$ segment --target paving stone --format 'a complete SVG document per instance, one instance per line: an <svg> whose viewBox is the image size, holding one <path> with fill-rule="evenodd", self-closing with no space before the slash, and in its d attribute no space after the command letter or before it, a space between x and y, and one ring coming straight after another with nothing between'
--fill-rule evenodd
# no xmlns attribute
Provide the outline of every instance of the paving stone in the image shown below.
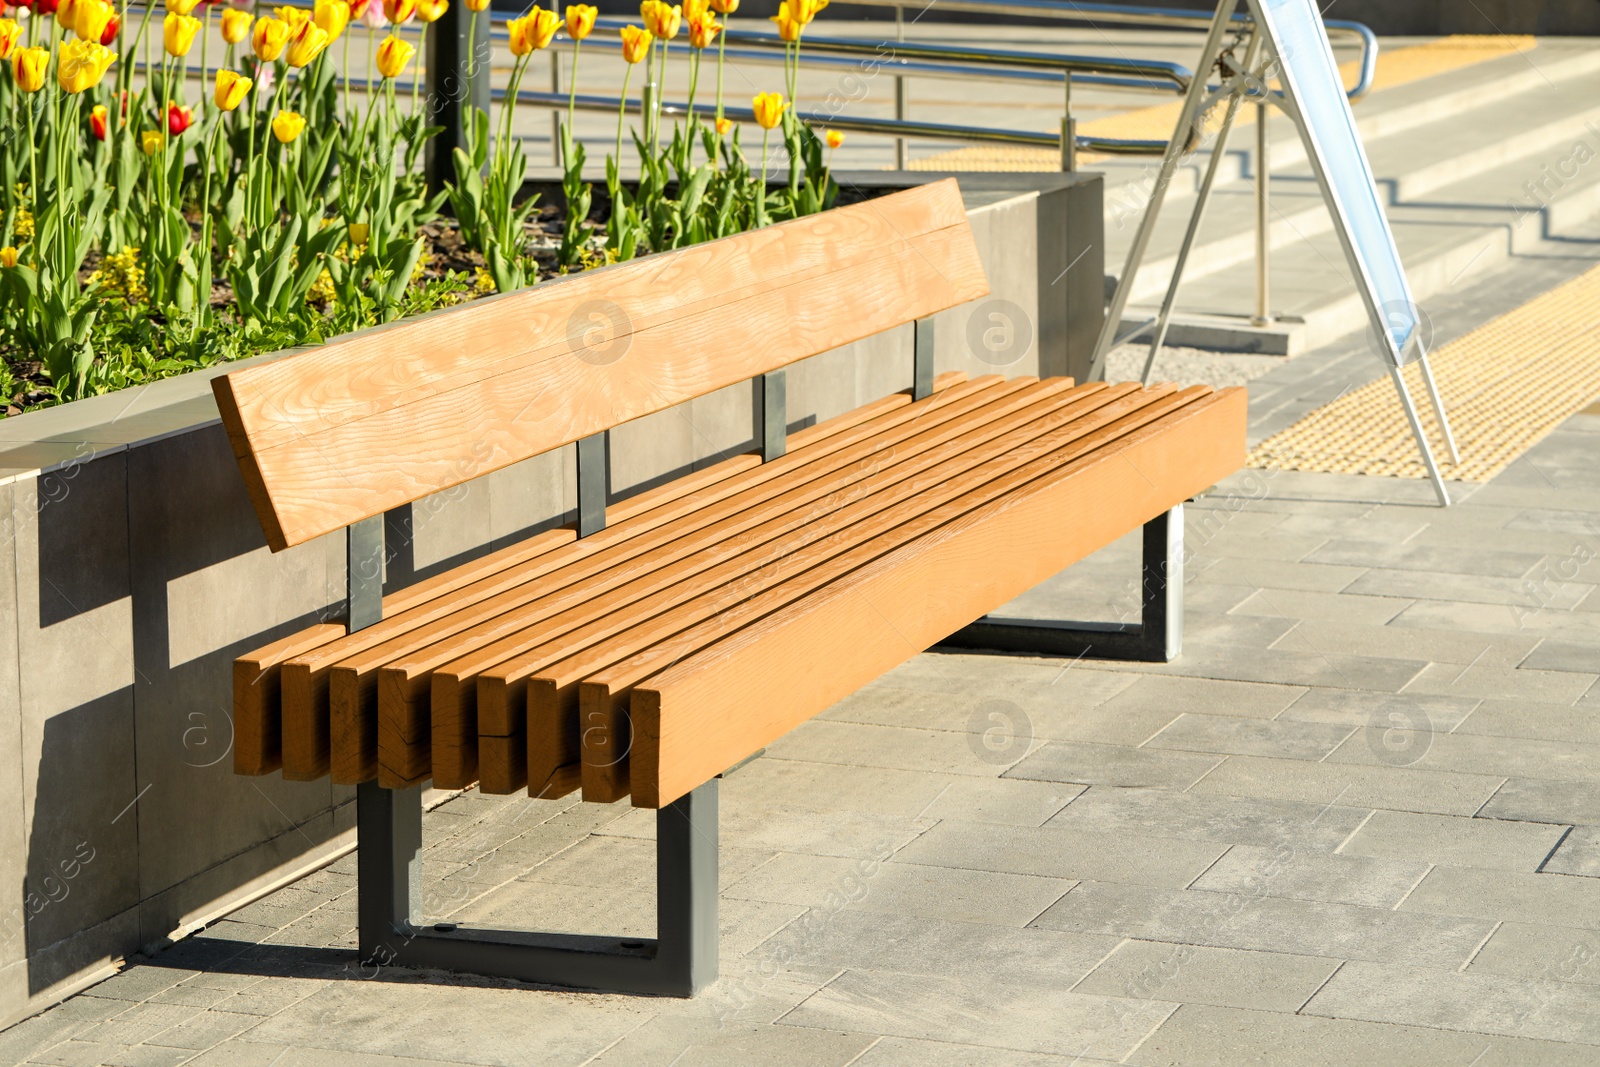
<svg viewBox="0 0 1600 1067"><path fill-rule="evenodd" d="M724 896L814 907L845 903L856 909L1023 927L1076 883L1069 880L893 862L886 864L870 860L847 860L784 854L723 888Z"/></svg>
<svg viewBox="0 0 1600 1067"><path fill-rule="evenodd" d="M1119 943L1121 937L1078 933L1035 927L1021 929L981 924L870 913L856 910L818 908L806 912L750 953L751 960L769 966L821 968L831 977L846 968L933 975L950 973L952 961L959 961L959 973L972 979L1031 983L1064 990L1091 971Z"/></svg>
<svg viewBox="0 0 1600 1067"><path fill-rule="evenodd" d="M1315 761L1326 757L1350 734L1351 728L1340 725L1292 721L1258 721L1210 715L1185 713L1146 743L1145 748L1262 756Z"/></svg>
<svg viewBox="0 0 1600 1067"><path fill-rule="evenodd" d="M1271 648L1298 625L1298 620L1270 617L1198 612L1186 606L1183 637L1185 649L1195 652L1211 646L1229 646L1256 649Z"/></svg>
<svg viewBox="0 0 1600 1067"><path fill-rule="evenodd" d="M1233 844L1282 845L1330 851L1338 847L1367 816L1367 810L1348 807L1172 792L1164 790L1093 787L1048 823L1049 827L1118 836L1142 836Z"/></svg>
<svg viewBox="0 0 1600 1067"><path fill-rule="evenodd" d="M1270 719L1302 697L1306 691L1303 687L1198 678L1146 675L1138 678L1135 683L1106 702L1105 709L1120 716L1153 709L1166 713L1170 722L1179 712L1201 713Z"/></svg>
<svg viewBox="0 0 1600 1067"><path fill-rule="evenodd" d="M856 1058L876 1041L876 1036L783 1025L731 1025L694 1020L670 1019L634 1030L591 1062L598 1067L668 1067L691 1064L709 1067L749 1067L801 1065L808 1067L842 1066L859 1062Z"/></svg>
<svg viewBox="0 0 1600 1067"><path fill-rule="evenodd" d="M1214 646L1204 650L1204 656L1182 657L1169 663L1144 665L1151 673L1297 686L1325 686L1393 693L1404 689L1426 665L1423 661L1400 659L1341 655L1335 652L1306 652L1275 648L1251 649Z"/></svg>
<svg viewBox="0 0 1600 1067"><path fill-rule="evenodd" d="M1507 668L1517 667L1542 640L1540 636L1513 637L1493 634L1478 634L1462 631L1440 631L1313 619L1301 622L1270 647L1283 650L1347 655L1445 663L1479 663Z"/></svg>
<svg viewBox="0 0 1600 1067"><path fill-rule="evenodd" d="M1190 551L1190 558L1236 558L1296 562L1314 555L1328 540L1328 536L1314 533L1305 534L1282 530L1282 517L1262 513L1239 513L1220 534L1192 547L1189 529L1185 531L1186 546ZM1253 524L1264 526L1262 530L1241 529L1241 520L1256 520ZM1258 536L1268 529L1274 531L1273 536ZM1330 562L1320 560L1310 562Z"/></svg>
<svg viewBox="0 0 1600 1067"><path fill-rule="evenodd" d="M1456 628L1478 632L1556 637L1562 640L1600 642L1600 619L1595 612L1571 610L1567 606L1549 607L1523 593L1515 592L1496 599L1486 594L1486 602L1468 603L1457 601L1420 601L1405 609L1390 622L1391 626L1436 629ZM1574 594L1574 603L1588 595L1587 588Z"/></svg>
<svg viewBox="0 0 1600 1067"><path fill-rule="evenodd" d="M1399 514L1374 514L1364 515L1358 524L1343 519L1313 514L1288 514L1266 532L1266 539L1273 539L1281 535L1318 536L1331 540L1338 539L1347 544L1352 541L1374 541L1387 544L1402 544L1410 541L1429 527L1428 522L1413 515Z"/></svg>
<svg viewBox="0 0 1600 1067"><path fill-rule="evenodd" d="M1519 665L1525 669L1572 672L1593 676L1600 661L1600 651L1594 644L1551 641L1544 641Z"/></svg>
<svg viewBox="0 0 1600 1067"><path fill-rule="evenodd" d="M139 1044L199 1014L199 1010L187 1005L142 1003L127 1008L101 1024L84 1030L74 1035L77 1039L114 1044Z"/></svg>
<svg viewBox="0 0 1600 1067"><path fill-rule="evenodd" d="M1600 1044L1600 1018L1595 1012L1596 1001L1592 991L1564 982L1425 969L1352 960L1339 970L1302 1010L1304 1014L1387 1022L1516 1037L1531 1034L1558 1041Z"/></svg>
<svg viewBox="0 0 1600 1067"><path fill-rule="evenodd" d="M340 1067L443 1067L447 1064L454 1067L464 1061L458 1060L447 1061L354 1052L347 1050L334 1051L315 1047L295 1047L242 1040L220 1046L185 1062L190 1067L331 1067L336 1064Z"/></svg>
<svg viewBox="0 0 1600 1067"><path fill-rule="evenodd" d="M1454 664L1430 664L1408 685L1408 691L1453 696L1530 700L1544 703L1573 704L1596 682L1597 675L1487 666L1480 664L1459 667Z"/></svg>
<svg viewBox="0 0 1600 1067"><path fill-rule="evenodd" d="M997 776L1007 764L980 757L968 733L942 730L910 729L812 719L767 747L774 758L832 763L987 776ZM1022 759L1027 748L1017 744L1014 759Z"/></svg>
<svg viewBox="0 0 1600 1067"><path fill-rule="evenodd" d="M1414 912L1471 917L1496 921L1512 920L1600 930L1600 883L1593 879L1546 873L1515 873L1482 868L1436 866L1400 906L1401 913Z"/></svg>
<svg viewBox="0 0 1600 1067"><path fill-rule="evenodd" d="M655 884L655 843L625 838L594 835L529 871L521 880L541 882L556 882L576 886L612 888L646 894L653 892ZM730 884L770 860L773 853L722 844L718 851L719 877L722 883Z"/></svg>
<svg viewBox="0 0 1600 1067"><path fill-rule="evenodd" d="M1199 1005L1184 1005L1125 1062L1138 1067L1238 1067L1242 1064L1292 1064L1296 1067L1349 1067L1352 1063L1378 1067L1501 1067L1538 1064L1542 1067L1579 1067L1592 1062L1592 1048L1531 1040L1520 1041L1436 1029Z"/></svg>
<svg viewBox="0 0 1600 1067"><path fill-rule="evenodd" d="M145 961L140 957L134 957L122 971L90 988L85 995L92 997L102 997L133 1002L141 1002L198 975L202 972L181 968L156 965L141 965Z"/></svg>
<svg viewBox="0 0 1600 1067"><path fill-rule="evenodd" d="M1558 780L1600 781L1600 747L1569 742L1555 742L1525 738L1508 738L1479 735L1434 733L1413 766L1425 769ZM1395 757L1375 748L1359 733L1345 741L1325 763L1392 764ZM1399 754L1403 758L1412 758L1408 750Z"/></svg>
<svg viewBox="0 0 1600 1067"><path fill-rule="evenodd" d="M1029 781L1005 778L995 779L956 778L952 777L932 802L917 814L925 820L950 818L973 822L993 822L1016 826L1040 826L1085 790L1085 786L1061 783Z"/></svg>
<svg viewBox="0 0 1600 1067"><path fill-rule="evenodd" d="M1221 559L1199 576L1199 580L1208 583L1242 584L1256 588L1296 590L1336 593L1352 587L1366 572L1365 567L1228 558ZM1360 593L1370 590L1351 589Z"/></svg>
<svg viewBox="0 0 1600 1067"><path fill-rule="evenodd" d="M1600 824L1600 785L1589 781L1554 781L1536 778L1508 778L1484 806L1480 815L1490 818L1561 824Z"/></svg>
<svg viewBox="0 0 1600 1067"><path fill-rule="evenodd" d="M1560 841L1566 829L1546 824L1377 810L1339 850L1344 855L1420 859L1439 864L1531 872L1537 870Z"/></svg>
<svg viewBox="0 0 1600 1067"><path fill-rule="evenodd" d="M1068 1067L1093 1061L1078 1057L1019 1052L1011 1049L1002 1050L967 1044L890 1037L880 1039L850 1067Z"/></svg>
<svg viewBox="0 0 1600 1067"><path fill-rule="evenodd" d="M1103 833L1061 827L1017 828L950 820L938 824L896 855L896 861L1068 879L1095 878L1106 881L1169 886L1186 885L1223 853L1224 846L1212 842L1179 840L1169 836L1132 837L1124 832Z"/></svg>
<svg viewBox="0 0 1600 1067"><path fill-rule="evenodd" d="M261 1023L261 1016L218 1010L206 1010L173 1027L147 1039L147 1044L200 1051L211 1047Z"/></svg>
<svg viewBox="0 0 1600 1067"><path fill-rule="evenodd" d="M1483 973L1548 981L1567 981L1600 986L1600 931L1524 922L1507 921L1502 923L1469 964L1467 973Z"/></svg>
<svg viewBox="0 0 1600 1067"><path fill-rule="evenodd" d="M75 1040L66 1042L38 1054L27 1062L31 1064L49 1064L64 1067L172 1067L190 1060L194 1050L148 1045L125 1045Z"/></svg>
<svg viewBox="0 0 1600 1067"><path fill-rule="evenodd" d="M1148 941L1131 940L1124 943L1085 979L1073 987L1073 991L1136 999L1210 1004L1295 1013L1317 991L1343 961L1268 952L1255 952Z"/></svg>
<svg viewBox="0 0 1600 1067"><path fill-rule="evenodd" d="M1162 752L1116 746L1066 742L1049 742L1005 773L1007 778L1014 779L1128 787L1162 787L1182 790L1201 778L1221 761L1219 756L1177 752Z"/></svg>
<svg viewBox="0 0 1600 1067"><path fill-rule="evenodd" d="M1272 848L1243 845L1233 848L1191 885L1193 889L1244 894L1263 892L1272 896L1393 909L1419 882L1431 867L1425 862L1398 860L1378 860L1297 849L1290 855L1281 856ZM1266 871L1272 871L1271 879L1263 877Z"/></svg>
<svg viewBox="0 0 1600 1067"><path fill-rule="evenodd" d="M1353 808L1376 808L1465 816L1477 814L1502 781L1500 777L1421 770L1413 766L1364 766L1236 756L1229 758L1189 789L1191 793L1250 797L1320 804L1338 803Z"/></svg>
<svg viewBox="0 0 1600 1067"><path fill-rule="evenodd" d="M1050 929L1171 942L1344 959L1367 959L1379 962L1403 961L1422 966L1459 967L1492 931L1493 922L1268 896L1279 867L1266 867L1250 893L1222 893L1084 881L1034 923Z"/></svg>
<svg viewBox="0 0 1600 1067"><path fill-rule="evenodd" d="M1600 878L1600 828L1592 825L1572 827L1540 869L1544 873Z"/></svg>
<svg viewBox="0 0 1600 1067"><path fill-rule="evenodd" d="M1335 723L1358 727L1378 727L1386 729L1409 722L1426 731L1448 733L1457 728L1479 704L1480 700L1427 695L1408 692L1382 695L1323 688L1309 690L1277 717L1283 720Z"/></svg>
<svg viewBox="0 0 1600 1067"><path fill-rule="evenodd" d="M1330 540L1304 557L1306 562L1423 572L1520 578L1541 561L1541 553L1474 548L1467 549L1425 544L1361 541Z"/></svg>
<svg viewBox="0 0 1600 1067"><path fill-rule="evenodd" d="M1372 569L1350 582L1343 590L1352 593L1379 595L1436 601L1501 606L1519 603L1528 595L1521 578L1382 569ZM1554 592L1547 606L1568 610L1590 592L1591 586L1573 583ZM1421 604L1405 610L1400 617L1420 610ZM1478 628L1467 624L1468 629Z"/></svg>
<svg viewBox="0 0 1600 1067"><path fill-rule="evenodd" d="M1485 700L1457 729L1463 733L1510 737L1526 737L1556 741L1574 741L1584 744L1600 744L1600 719L1589 708L1520 700Z"/></svg>
<svg viewBox="0 0 1600 1067"><path fill-rule="evenodd" d="M949 977L849 970L782 1019L788 1025L993 1046L1031 1052L1061 1052L1115 1059L1126 1055L1170 1014L1174 1006L1073 993L1042 983L971 982Z"/></svg>

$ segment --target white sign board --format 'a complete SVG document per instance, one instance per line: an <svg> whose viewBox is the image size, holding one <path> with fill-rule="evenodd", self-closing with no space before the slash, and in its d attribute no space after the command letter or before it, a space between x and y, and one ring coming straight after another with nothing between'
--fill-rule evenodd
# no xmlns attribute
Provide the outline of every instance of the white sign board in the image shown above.
<svg viewBox="0 0 1600 1067"><path fill-rule="evenodd" d="M1278 71L1290 106L1296 110L1311 162L1324 191L1372 318L1375 330L1392 346L1387 358L1395 365L1423 355L1418 336L1418 313L1380 198L1316 0L1250 0L1279 60Z"/></svg>

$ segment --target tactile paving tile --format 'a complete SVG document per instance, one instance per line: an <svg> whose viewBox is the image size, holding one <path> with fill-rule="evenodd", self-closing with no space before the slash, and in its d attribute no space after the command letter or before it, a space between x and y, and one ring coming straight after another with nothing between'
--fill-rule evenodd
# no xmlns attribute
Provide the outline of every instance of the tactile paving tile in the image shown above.
<svg viewBox="0 0 1600 1067"><path fill-rule="evenodd" d="M1486 482L1566 420L1600 398L1600 266L1439 348L1429 357L1463 461L1451 466L1416 363L1403 371L1445 479ZM1247 462L1254 468L1426 478L1426 472L1392 382L1387 375L1346 394L1256 446Z"/></svg>

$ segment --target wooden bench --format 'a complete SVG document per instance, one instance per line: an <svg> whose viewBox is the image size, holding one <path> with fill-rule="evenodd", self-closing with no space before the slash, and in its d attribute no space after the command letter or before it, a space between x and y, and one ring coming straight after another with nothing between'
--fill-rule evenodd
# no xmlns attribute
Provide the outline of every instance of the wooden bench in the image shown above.
<svg viewBox="0 0 1600 1067"><path fill-rule="evenodd" d="M570 986L691 995L717 971L717 776L895 666L935 645L1154 659L1176 656L1181 634L1182 502L1243 465L1244 392L934 374L932 314L986 295L987 286L955 181L944 182L375 330L216 378L215 393L249 493L274 551L345 529L348 561L348 618L295 633L235 661L235 771L358 785L360 945L364 960L476 972ZM427 925L420 909L421 783L615 802L657 809L658 938L646 941ZM549 450L576 443L577 520L384 595L384 512ZM746 380L753 382L757 448L619 501L608 500L605 433L623 423ZM915 322L912 389L788 434L785 366L859 339ZM1143 524L1143 618L1110 626L983 618L1022 592ZM583 335L596 307L611 329Z"/></svg>

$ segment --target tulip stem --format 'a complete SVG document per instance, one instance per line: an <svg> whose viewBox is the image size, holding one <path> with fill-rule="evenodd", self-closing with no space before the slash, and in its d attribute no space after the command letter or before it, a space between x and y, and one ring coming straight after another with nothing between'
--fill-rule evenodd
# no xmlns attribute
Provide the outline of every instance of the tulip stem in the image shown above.
<svg viewBox="0 0 1600 1067"><path fill-rule="evenodd" d="M429 24L424 21L420 31L417 62L413 68L411 90L411 110L413 117L419 113L419 73L426 61L427 36Z"/></svg>
<svg viewBox="0 0 1600 1067"><path fill-rule="evenodd" d="M344 112L347 122L350 112L350 37L349 33L344 33L342 50L343 94Z"/></svg>
<svg viewBox="0 0 1600 1067"><path fill-rule="evenodd" d="M622 143L627 101L627 92L633 66L630 62L625 68L625 74L619 104L619 111L616 138L616 171L620 175Z"/></svg>
<svg viewBox="0 0 1600 1067"><path fill-rule="evenodd" d="M724 117L724 75L725 47L728 24L731 16L724 16L723 31L718 37L717 86L716 111L716 122L719 127Z"/></svg>

